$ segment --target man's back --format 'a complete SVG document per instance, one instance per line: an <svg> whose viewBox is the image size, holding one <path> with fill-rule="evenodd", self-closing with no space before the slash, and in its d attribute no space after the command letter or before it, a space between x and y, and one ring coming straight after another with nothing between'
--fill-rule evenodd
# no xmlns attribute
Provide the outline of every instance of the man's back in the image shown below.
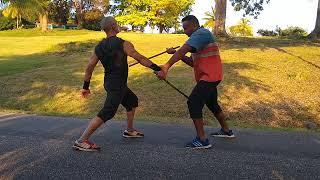
<svg viewBox="0 0 320 180"><path fill-rule="evenodd" d="M115 36L114 36L103 39L95 48L95 52L97 56L102 64L105 70L105 88L118 88L122 87L127 84L128 70L127 55L125 54L123 46L124 40Z"/></svg>

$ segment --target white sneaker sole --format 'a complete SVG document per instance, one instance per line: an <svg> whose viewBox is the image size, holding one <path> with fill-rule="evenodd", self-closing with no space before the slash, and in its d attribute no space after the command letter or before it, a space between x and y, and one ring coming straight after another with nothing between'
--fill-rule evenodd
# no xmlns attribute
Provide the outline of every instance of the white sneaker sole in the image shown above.
<svg viewBox="0 0 320 180"><path fill-rule="evenodd" d="M237 136L233 135L231 136L225 135L210 135L213 137L227 138L234 138Z"/></svg>
<svg viewBox="0 0 320 180"><path fill-rule="evenodd" d="M125 134L121 135L126 138L141 138L145 136L141 136L139 135L134 136L124 135Z"/></svg>
<svg viewBox="0 0 320 180"><path fill-rule="evenodd" d="M83 151L92 152L96 152L101 150L99 149L90 149L82 148L78 146L73 145L72 148L75 150Z"/></svg>
<svg viewBox="0 0 320 180"><path fill-rule="evenodd" d="M210 144L206 146L196 147L187 147L185 148L192 149L208 149L212 147L212 145Z"/></svg>

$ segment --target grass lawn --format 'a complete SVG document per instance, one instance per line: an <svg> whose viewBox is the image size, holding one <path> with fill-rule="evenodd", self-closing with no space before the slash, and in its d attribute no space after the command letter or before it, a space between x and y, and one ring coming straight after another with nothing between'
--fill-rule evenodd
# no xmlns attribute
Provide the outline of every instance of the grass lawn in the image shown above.
<svg viewBox="0 0 320 180"><path fill-rule="evenodd" d="M226 40L219 40L224 67L224 80L219 87L220 103L227 114L229 123L239 127L278 128L294 128L303 129L306 123L314 123L320 127L320 43L297 40L254 38L237 38ZM0 111L26 112L44 115L71 116L88 118L95 116L103 104L106 95L103 86L103 69L100 63L94 73L91 85L92 96L87 100L80 98L79 93L86 64L95 44L104 37L104 33L82 30L56 30L46 33L42 33L37 30L20 30L18 31L6 31L0 32ZM179 94L163 82L159 81L148 68L137 65L129 69L129 87L139 96L139 107L136 118L140 120L156 122L189 124L190 122L185 98ZM130 40L141 53L147 56L151 56L162 51L166 48L183 44L187 37L183 35L121 33L119 36L124 39ZM168 80L186 93L190 93L195 84L192 69L182 63L178 63L170 71ZM210 112L205 107L204 111L206 120L213 125L217 124ZM166 62L170 55L163 55L152 60L159 64ZM125 113L124 108L120 107L115 119L125 119ZM135 61L129 58L130 63Z"/></svg>

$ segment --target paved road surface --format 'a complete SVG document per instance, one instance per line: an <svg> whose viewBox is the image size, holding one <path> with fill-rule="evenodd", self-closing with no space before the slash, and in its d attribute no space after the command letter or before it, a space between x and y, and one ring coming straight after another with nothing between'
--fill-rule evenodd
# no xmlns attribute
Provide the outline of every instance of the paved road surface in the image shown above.
<svg viewBox="0 0 320 180"><path fill-rule="evenodd" d="M202 179L320 179L320 135L308 133L272 132L243 129L234 130L238 138L231 140L209 138L214 145L210 150L193 150L184 148L184 144L193 138L194 131L192 126L168 125L149 123L138 123L137 128L143 131L147 136L142 139L124 139L121 135L126 122L111 121L98 131L93 140L104 148L99 153L73 151L71 147L73 142L86 126L88 121L83 119L23 115L19 116L13 115L1 115L0 120L0 179ZM208 133L214 130L214 128L206 128Z"/></svg>

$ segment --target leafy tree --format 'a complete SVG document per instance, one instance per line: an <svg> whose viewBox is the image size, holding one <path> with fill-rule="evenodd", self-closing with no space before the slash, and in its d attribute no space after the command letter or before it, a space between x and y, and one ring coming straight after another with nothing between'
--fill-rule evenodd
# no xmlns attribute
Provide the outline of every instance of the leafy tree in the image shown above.
<svg viewBox="0 0 320 180"><path fill-rule="evenodd" d="M3 13L4 15L9 17L16 18L17 20L17 28L19 28L20 23L23 17L32 21L34 21L38 15L38 17L42 28L42 32L47 30L48 18L48 13L49 5L51 2L51 0L0 0L0 3L7 3L7 5L4 10Z"/></svg>
<svg viewBox="0 0 320 180"><path fill-rule="evenodd" d="M265 3L269 3L271 1L269 0L230 0L232 5L233 6L235 11L236 11L244 10L244 16L248 15L253 16L256 18L260 15L260 12L264 10L263 7Z"/></svg>
<svg viewBox="0 0 320 180"><path fill-rule="evenodd" d="M145 27L147 24L149 19L150 13L151 7L150 9L151 1L149 0L145 1L141 0L121 0L123 1L118 0L118 7L114 8L113 10L116 14L116 19L119 23L121 25L130 25L132 26L132 30L135 30L135 27Z"/></svg>
<svg viewBox="0 0 320 180"><path fill-rule="evenodd" d="M231 26L229 29L231 34L234 36L253 36L253 29L250 25L250 21L246 19L242 18L239 23L238 25Z"/></svg>
<svg viewBox="0 0 320 180"><path fill-rule="evenodd" d="M16 23L14 19L7 17L6 17L2 15L2 11L0 11L0 31L3 30L5 30L14 29L16 25L15 23Z"/></svg>
<svg viewBox="0 0 320 180"><path fill-rule="evenodd" d="M168 29L175 26L175 25L179 23L178 18L185 15L190 13L191 9L191 7L194 3L194 0L157 0L159 1L154 1L151 5L151 12L150 23L151 25L155 25L159 28L159 32L162 34L163 30Z"/></svg>
<svg viewBox="0 0 320 180"><path fill-rule="evenodd" d="M115 13L117 17L116 19L123 25L129 24L133 26L138 26L143 27L148 24L152 27L158 26L160 32L167 31L173 27L177 29L177 24L179 24L179 17L183 16L190 13L191 7L195 0L160 0L156 1L148 0L116 0L117 5L112 7L111 12Z"/></svg>
<svg viewBox="0 0 320 180"><path fill-rule="evenodd" d="M60 25L65 24L67 24L67 22L70 16L70 4L69 0L52 0L49 6L49 19L56 23Z"/></svg>
<svg viewBox="0 0 320 180"><path fill-rule="evenodd" d="M82 28L85 20L85 16L86 12L93 10L99 10L103 13L106 13L109 9L109 0L72 0L72 3L73 7L76 11L76 19L78 24L78 28Z"/></svg>
<svg viewBox="0 0 320 180"><path fill-rule="evenodd" d="M17 29L20 27L22 20L23 17L30 20L34 19L36 17L35 14L35 8L34 4L38 3L37 2L36 0L4 0L6 1L1 1L1 3L8 3L2 12L2 14L6 17L8 17L16 19L16 27Z"/></svg>
<svg viewBox="0 0 320 180"><path fill-rule="evenodd" d="M244 10L244 16L248 15L253 16L256 18L258 17L260 13L263 9L264 4L270 2L270 0L230 0L231 3L234 8L235 12L236 11ZM227 0L215 0L215 19L216 17L215 23L214 34L218 36L225 36L227 35L225 27L226 14L227 6Z"/></svg>
<svg viewBox="0 0 320 180"><path fill-rule="evenodd" d="M205 12L205 18L203 18L205 21L204 27L205 27L209 28L214 29L215 19L215 11L213 7L211 7L211 11L209 11Z"/></svg>
<svg viewBox="0 0 320 180"><path fill-rule="evenodd" d="M100 21L103 17L103 13L99 10L95 9L90 11L89 11L85 13L84 20L83 28L84 27L86 29L99 31L100 29Z"/></svg>

